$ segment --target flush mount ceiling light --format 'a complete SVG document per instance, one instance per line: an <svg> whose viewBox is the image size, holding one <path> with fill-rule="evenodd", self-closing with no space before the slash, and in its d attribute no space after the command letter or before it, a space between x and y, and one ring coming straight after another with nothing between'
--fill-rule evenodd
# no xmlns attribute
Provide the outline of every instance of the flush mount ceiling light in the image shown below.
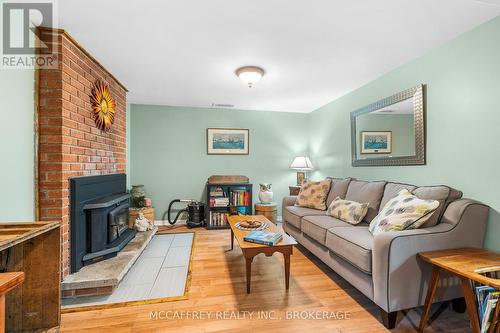
<svg viewBox="0 0 500 333"><path fill-rule="evenodd" d="M256 82L260 81L264 74L264 70L262 68L255 66L245 66L237 69L235 73L243 83L247 84L250 89Z"/></svg>

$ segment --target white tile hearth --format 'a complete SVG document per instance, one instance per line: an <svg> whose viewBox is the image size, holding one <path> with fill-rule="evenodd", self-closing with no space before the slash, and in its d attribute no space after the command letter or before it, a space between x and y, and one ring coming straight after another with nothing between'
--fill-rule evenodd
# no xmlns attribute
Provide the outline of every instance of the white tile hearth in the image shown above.
<svg viewBox="0 0 500 333"><path fill-rule="evenodd" d="M185 247L171 247L164 261L163 260L162 268L169 267L173 267L186 266L189 264L190 254L188 251L185 251Z"/></svg>
<svg viewBox="0 0 500 333"><path fill-rule="evenodd" d="M175 235L164 235L160 237L155 237L149 245L144 251L142 255L145 258L164 258L171 245ZM176 235L181 236L182 234Z"/></svg>
<svg viewBox="0 0 500 333"><path fill-rule="evenodd" d="M158 279L162 283L156 283L151 290L149 297L152 298L162 298L164 294L173 295L182 295L184 292L184 286L175 282L187 275L188 266L179 266L177 267L171 267L163 268L159 271Z"/></svg>
<svg viewBox="0 0 500 333"><path fill-rule="evenodd" d="M69 308L85 306L92 306L149 299L181 296L184 294L191 254L193 238L193 233L178 234L155 235L113 293L112 295L71 298L63 299L63 308Z"/></svg>
<svg viewBox="0 0 500 333"><path fill-rule="evenodd" d="M186 233L184 234L176 234L175 237L172 242L172 247L183 247L190 246L191 242L192 243L194 233Z"/></svg>
<svg viewBox="0 0 500 333"><path fill-rule="evenodd" d="M123 285L151 284L153 284L157 278L158 272L161 268L164 257L147 258L140 258L125 277L122 282L118 287L118 289Z"/></svg>

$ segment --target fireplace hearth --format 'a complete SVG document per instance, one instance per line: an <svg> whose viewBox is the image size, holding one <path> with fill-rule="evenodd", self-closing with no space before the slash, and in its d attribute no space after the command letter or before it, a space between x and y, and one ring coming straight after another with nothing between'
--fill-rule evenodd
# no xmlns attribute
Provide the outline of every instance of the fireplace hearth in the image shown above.
<svg viewBox="0 0 500 333"><path fill-rule="evenodd" d="M84 266L116 256L135 235L135 231L128 228L129 208L130 195L126 192L126 174L112 174L110 175L102 175L70 178L70 241L71 273L76 272Z"/></svg>

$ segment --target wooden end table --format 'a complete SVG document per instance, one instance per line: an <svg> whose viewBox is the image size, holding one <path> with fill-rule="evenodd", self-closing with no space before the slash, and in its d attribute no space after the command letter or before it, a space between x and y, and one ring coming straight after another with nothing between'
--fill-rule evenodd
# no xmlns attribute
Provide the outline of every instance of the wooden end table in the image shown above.
<svg viewBox="0 0 500 333"><path fill-rule="evenodd" d="M475 296L471 284L473 282L489 286L496 289L500 290L500 279L494 279L478 273L478 272L487 272L500 270L500 254L483 249L473 248L461 248L459 249L436 251L419 253L419 257L433 266L432 275L429 284L424 307L419 326L419 332L423 332L428 319L430 309L439 281L440 272L443 271L450 273L460 278L468 313L472 328L473 333L480 333L480 327L479 318L476 306ZM495 310L491 325L488 332L500 332L500 323L496 325L495 324L499 318L500 310L500 306L497 306Z"/></svg>
<svg viewBox="0 0 500 333"><path fill-rule="evenodd" d="M255 215L262 215L266 217L268 219L275 224L277 223L277 204L275 203L255 203L254 206Z"/></svg>
<svg viewBox="0 0 500 333"><path fill-rule="evenodd" d="M293 253L293 246L297 244L294 239L278 229L276 225L268 220L266 217L259 215L236 215L232 216L229 216L228 221L231 231L231 251L233 248L235 237L245 257L246 267L246 271L247 293L250 293L251 275L251 265L254 257L263 252L267 257L272 256L275 252L279 252L283 254L284 258L285 280L286 290L289 290L290 265L290 257ZM263 222L267 223L268 227L265 231L278 233L282 233L283 237L276 245L272 246L263 245L244 241L243 237L251 231L242 230L235 227L236 223L245 220L250 220Z"/></svg>

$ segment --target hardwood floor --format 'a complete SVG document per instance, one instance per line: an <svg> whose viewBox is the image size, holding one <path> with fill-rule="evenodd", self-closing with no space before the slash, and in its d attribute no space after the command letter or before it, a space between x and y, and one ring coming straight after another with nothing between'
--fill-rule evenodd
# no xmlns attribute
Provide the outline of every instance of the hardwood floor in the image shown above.
<svg viewBox="0 0 500 333"><path fill-rule="evenodd" d="M362 332L388 332L380 322L378 308L369 300L304 249L300 247L296 248L291 260L290 290L286 293L282 257L279 253L267 258L261 255L255 257L252 268L252 294L246 295L245 266L241 251L237 245L230 252L230 230L208 231L204 229L194 229L196 233L190 288L188 292L188 299L172 302L63 314L61 328L63 332L246 332L330 332L339 333ZM442 307L437 320L433 316L435 309L431 312L431 323L425 332L470 332L466 315L453 312ZM397 328L392 332L414 332L418 325L419 309L399 314ZM347 314L349 319L317 318L285 319L292 314L304 316L312 311L316 317L321 317L325 311L328 316ZM205 318L171 318L177 313L176 314L205 316ZM160 318L150 318L155 312ZM160 228L164 233L169 231L165 228ZM263 319L267 315L274 319ZM176 232L183 229L177 227Z"/></svg>

